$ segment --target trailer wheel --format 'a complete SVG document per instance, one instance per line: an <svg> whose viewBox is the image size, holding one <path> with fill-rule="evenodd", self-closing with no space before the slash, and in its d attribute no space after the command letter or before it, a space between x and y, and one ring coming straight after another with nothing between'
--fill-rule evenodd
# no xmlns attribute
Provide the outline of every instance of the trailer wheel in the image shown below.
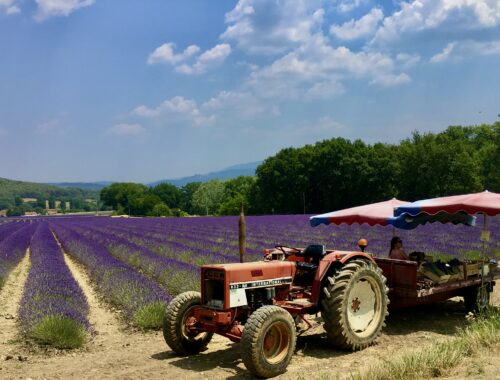
<svg viewBox="0 0 500 380"><path fill-rule="evenodd" d="M197 306L201 304L201 296L199 292L189 291L180 294L171 301L171 303L167 306L163 323L163 332L164 338L168 346L175 352L182 355L196 354L206 347L212 338L213 333L205 332L198 333L188 330L188 325L195 323L193 315L193 309Z"/></svg>
<svg viewBox="0 0 500 380"><path fill-rule="evenodd" d="M245 325L241 340L242 358L246 368L256 376L265 377L272 377L284 373L294 353L296 342L296 329L294 321L291 315L285 310L277 306L263 306L250 315Z"/></svg>
<svg viewBox="0 0 500 380"><path fill-rule="evenodd" d="M465 307L467 312L480 312L489 306L490 300L490 289L489 285L485 283L482 287L480 286L476 286L468 288L463 295Z"/></svg>
<svg viewBox="0 0 500 380"><path fill-rule="evenodd" d="M336 346L343 349L355 350L362 349L372 344L378 336L385 325L385 319L388 314L388 289L386 285L386 279L379 268L370 261L356 259L349 262L341 268L331 277L327 279L326 285L323 289L324 295L322 302L322 316L324 320L324 326L329 341Z"/></svg>

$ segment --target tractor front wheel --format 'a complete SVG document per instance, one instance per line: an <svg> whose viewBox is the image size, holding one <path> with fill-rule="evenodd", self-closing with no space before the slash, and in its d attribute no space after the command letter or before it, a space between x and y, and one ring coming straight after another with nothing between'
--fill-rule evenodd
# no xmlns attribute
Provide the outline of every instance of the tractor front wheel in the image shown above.
<svg viewBox="0 0 500 380"><path fill-rule="evenodd" d="M196 354L206 347L212 338L213 333L192 331L189 327L193 326L196 322L193 313L195 307L201 304L201 296L199 292L189 291L181 294L174 298L168 306L167 306L163 323L163 332L164 338L169 347L175 352L182 355Z"/></svg>
<svg viewBox="0 0 500 380"><path fill-rule="evenodd" d="M388 314L388 289L386 285L386 279L379 268L371 262L364 260L356 259L347 263L332 276L327 278L326 286L323 288L322 315L329 342L342 349L355 350L362 349L372 344L385 324L385 319Z"/></svg>
<svg viewBox="0 0 500 380"><path fill-rule="evenodd" d="M255 311L248 319L245 325L241 341L242 357L246 368L255 375L261 377L273 377L285 372L286 368L291 360L295 349L296 341L296 329L294 321L291 315L285 310L277 306L263 306Z"/></svg>

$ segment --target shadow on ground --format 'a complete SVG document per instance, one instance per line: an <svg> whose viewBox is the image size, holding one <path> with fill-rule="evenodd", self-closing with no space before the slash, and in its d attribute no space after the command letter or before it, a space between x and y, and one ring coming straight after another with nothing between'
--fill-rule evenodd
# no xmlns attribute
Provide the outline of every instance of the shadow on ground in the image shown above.
<svg viewBox="0 0 500 380"><path fill-rule="evenodd" d="M453 335L466 324L463 302L447 301L437 304L390 311L390 315L386 321L386 326L382 334L393 336L404 335L424 331L448 335ZM151 355L155 360L167 360L169 365L173 365L183 369L199 372L209 371L217 368L227 370L228 378L254 379L254 377L247 372L242 364L240 348L239 344L228 341L228 345L218 350L185 357L179 357L169 350ZM340 350L329 345L326 339L326 334L322 327L317 327L298 337L296 351L303 355L320 359L329 358L333 359L352 354L352 352Z"/></svg>

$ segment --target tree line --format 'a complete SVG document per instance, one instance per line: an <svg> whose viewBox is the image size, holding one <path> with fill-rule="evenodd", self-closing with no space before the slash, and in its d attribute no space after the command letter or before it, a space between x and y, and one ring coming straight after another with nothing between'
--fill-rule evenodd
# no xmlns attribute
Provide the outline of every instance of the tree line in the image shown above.
<svg viewBox="0 0 500 380"><path fill-rule="evenodd" d="M214 180L202 183L190 183L180 188L165 182L150 189L144 185L129 183L116 183L101 190L101 201L119 212L134 215L165 216L194 214L201 215L235 215L239 213L240 204L244 204L247 214L279 214L320 213L388 199L395 197L406 201L488 190L500 193L500 122L491 125L467 126L452 126L439 133L416 133L397 144L367 144L360 140L351 141L343 138L334 138L297 148L286 148L266 160L257 168L255 177L240 177L226 181Z"/></svg>

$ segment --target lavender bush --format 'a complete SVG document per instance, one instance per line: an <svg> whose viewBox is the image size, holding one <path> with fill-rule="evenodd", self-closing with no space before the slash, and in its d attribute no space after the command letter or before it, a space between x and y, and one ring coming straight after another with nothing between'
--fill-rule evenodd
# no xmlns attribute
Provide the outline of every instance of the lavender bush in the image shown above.
<svg viewBox="0 0 500 380"><path fill-rule="evenodd" d="M60 348L73 348L80 347L85 341L85 330L89 330L89 324L87 318L89 307L85 296L73 277L64 260L63 255L47 224L41 223L34 234L30 247L30 253L31 265L20 306L20 321L24 333L42 344L48 344Z"/></svg>
<svg viewBox="0 0 500 380"><path fill-rule="evenodd" d="M0 288L1 288L10 272L22 259L24 257L32 236L36 227L36 223L23 223L23 226L8 236L0 242Z"/></svg>
<svg viewBox="0 0 500 380"><path fill-rule="evenodd" d="M25 226L26 226L26 223L20 222L5 222L1 224L0 225L0 242L2 241L16 231Z"/></svg>
<svg viewBox="0 0 500 380"><path fill-rule="evenodd" d="M157 328L161 327L164 311L164 305L172 298L156 284L126 264L114 258L105 247L66 227L62 221L51 224L62 245L68 254L85 266L89 275L96 285L104 298L109 302L122 310L129 321L143 328Z"/></svg>

